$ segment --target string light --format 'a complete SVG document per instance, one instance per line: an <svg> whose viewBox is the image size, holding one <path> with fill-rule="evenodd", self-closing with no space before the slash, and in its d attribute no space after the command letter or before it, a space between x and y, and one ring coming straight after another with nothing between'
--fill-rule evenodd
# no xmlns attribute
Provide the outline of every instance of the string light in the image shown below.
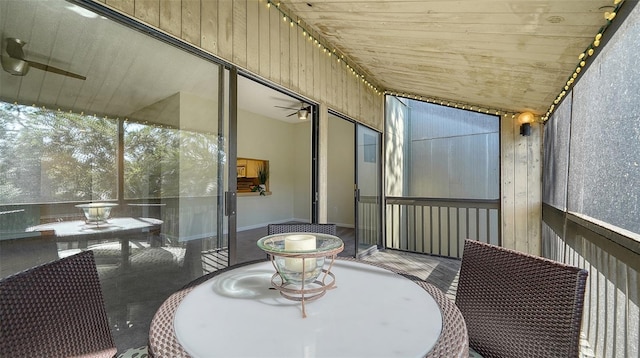
<svg viewBox="0 0 640 358"><path fill-rule="evenodd" d="M515 116L518 112L511 111L503 109L490 108L486 107L480 107L462 102L458 102L432 97L426 97L413 94L402 93L388 90L383 92L383 94L392 96L418 100L428 103L460 109L467 110L480 113L489 114L491 113L497 116L505 116L509 115Z"/></svg>
<svg viewBox="0 0 640 358"><path fill-rule="evenodd" d="M345 58L344 54L338 55L335 48L331 49L330 46L326 46L322 45L322 40L313 36L311 32L306 29L301 23L300 19L294 22L293 18L285 13L280 7L280 3L276 3L276 9L281 13L284 22L289 21L291 27L298 26L302 31L302 36L306 38L308 35L308 40L313 42L315 44L331 57L334 52L336 55L336 62L340 64L344 62L346 67L356 78L360 78L362 83L363 83L373 90L377 95L390 94L390 91L381 91L368 80L352 66L349 63ZM447 106L464 109L469 108L469 110L488 114L492 112L498 115L505 114L509 112L504 110L478 107L464 103L452 102L447 102ZM422 100L432 103L437 103L438 99L432 98L418 97ZM410 96L403 92L402 97L418 99L417 95ZM267 8L271 9L272 0L267 0ZM587 53L591 56L594 52L590 52L584 53L580 56L585 57ZM443 100L439 100L441 105L445 105Z"/></svg>
<svg viewBox="0 0 640 358"><path fill-rule="evenodd" d="M332 57L335 53L336 62L340 64L345 63L347 69L358 78L378 95L382 95L383 91L380 90L368 80L367 80L365 76L357 71L354 66L350 66L347 60L343 54L338 55L337 50L331 46L324 45L322 39L314 37L311 31L303 26L300 19L294 21L293 17L287 14L281 7L279 2L275 3L270 0L268 0L266 5L268 9L272 9L272 4L275 4L275 8L280 12L284 22L288 22L291 27L297 26L302 32L302 36L313 42L320 49L330 57Z"/></svg>
<svg viewBox="0 0 640 358"><path fill-rule="evenodd" d="M541 120L546 121L552 113L555 107L571 87L580 72L582 67L586 66L585 60L587 56L591 57L595 52L594 48L598 47L604 32L616 15L620 6L623 4L624 0L614 0L615 9L611 12L605 12L604 16L607 21L606 25L602 27L587 50L579 55L579 64L554 101L545 115ZM334 47L333 51L328 47L322 45L321 40L314 38L310 31L303 27L299 18L296 22L280 8L280 3L276 3L276 7L283 17L283 21L289 21L292 28L295 25L301 29L304 37L308 36L309 41L313 40L315 44L330 56L337 51ZM357 78L361 78L362 82L372 89L378 94L389 94L392 92L386 91L380 91L367 80L364 75L357 72L345 59L343 53L339 56L335 55L337 63L341 63L343 59L346 66ZM457 109L460 105L464 109L467 105L447 102L447 106L453 106ZM475 111L487 113L494 110L483 108L479 108ZM509 111L495 110L495 115L505 114ZM267 0L267 8L271 8L272 0ZM469 106L470 110L474 111L474 106ZM404 93L402 97L410 98ZM427 103L433 100L426 98ZM440 105L444 105L444 101L440 101ZM434 98L433 103L438 102ZM417 100L417 96L412 96Z"/></svg>
<svg viewBox="0 0 640 358"><path fill-rule="evenodd" d="M541 118L542 122L546 122L549 119L557 105L572 87L583 67L586 67L586 58L593 56L595 52L595 48L599 47L604 33L608 28L615 17L620 7L624 2L624 0L614 0L613 3L615 7L613 11L607 11L604 13L604 17L608 22L600 28L593 41L585 51L578 56L579 64L577 65L575 70L567 81L561 92L557 96L552 105L550 106L545 115Z"/></svg>
<svg viewBox="0 0 640 358"><path fill-rule="evenodd" d="M95 113L91 114L87 114L83 111L79 112L75 112L71 109L68 110L60 108L47 108L45 105L41 106L34 104L30 104L32 105L18 103L17 101L14 101L13 104L18 106L31 107L43 110L49 112L56 112L59 114L64 115L68 113L70 115L75 115L83 117L86 119L115 121L117 122L122 121L125 123L135 123L144 125L153 126L154 128L163 129L179 130L179 127L166 124L161 124L139 119L133 120L129 118L111 117L107 114L103 114L105 115ZM216 135L218 133L210 132L205 134Z"/></svg>

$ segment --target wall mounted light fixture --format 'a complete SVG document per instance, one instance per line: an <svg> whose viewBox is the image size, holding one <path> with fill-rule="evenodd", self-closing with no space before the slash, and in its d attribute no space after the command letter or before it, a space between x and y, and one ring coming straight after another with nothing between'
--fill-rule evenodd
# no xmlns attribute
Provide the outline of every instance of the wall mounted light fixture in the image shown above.
<svg viewBox="0 0 640 358"><path fill-rule="evenodd" d="M531 128L530 124L534 121L534 115L530 112L523 112L518 116L518 120L521 124L520 129L520 135L525 136L529 136L531 133Z"/></svg>

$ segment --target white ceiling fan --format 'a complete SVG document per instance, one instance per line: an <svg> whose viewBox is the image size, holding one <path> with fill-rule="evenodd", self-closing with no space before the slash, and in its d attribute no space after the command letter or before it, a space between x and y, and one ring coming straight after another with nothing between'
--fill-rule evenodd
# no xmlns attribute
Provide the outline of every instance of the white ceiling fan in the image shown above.
<svg viewBox="0 0 640 358"><path fill-rule="evenodd" d="M293 107L289 107L275 106L273 107L285 109L295 110L294 112L286 116L289 117L297 114L299 120L306 120L310 114L311 112L311 106L307 105L303 102L302 103L301 101L300 108Z"/></svg>
<svg viewBox="0 0 640 358"><path fill-rule="evenodd" d="M23 46L27 45L25 41L15 38L6 38L6 48L5 46L6 54L4 52L1 57L1 63L4 70L9 73L16 76L25 76L31 67L41 70L66 76L82 80L86 80L86 77L81 75L60 69L46 64L28 60L24 56Z"/></svg>

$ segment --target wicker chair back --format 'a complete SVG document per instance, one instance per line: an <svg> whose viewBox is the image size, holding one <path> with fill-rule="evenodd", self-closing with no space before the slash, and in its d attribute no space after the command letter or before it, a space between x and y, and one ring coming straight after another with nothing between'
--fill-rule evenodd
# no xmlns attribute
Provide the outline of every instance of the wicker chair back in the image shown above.
<svg viewBox="0 0 640 358"><path fill-rule="evenodd" d="M456 302L467 324L470 346L484 357L579 357L579 337L583 310L585 287L588 272L582 269L539 257L471 240L466 240L463 255L456 297Z"/></svg>
<svg viewBox="0 0 640 358"><path fill-rule="evenodd" d="M84 252L29 269L8 277L0 281L0 357L113 357L117 350L111 334L98 275L92 250Z"/></svg>
<svg viewBox="0 0 640 358"><path fill-rule="evenodd" d="M332 235L336 236L336 224L322 224L300 223L295 224L269 224L267 227L268 235L284 233L298 232L319 233Z"/></svg>

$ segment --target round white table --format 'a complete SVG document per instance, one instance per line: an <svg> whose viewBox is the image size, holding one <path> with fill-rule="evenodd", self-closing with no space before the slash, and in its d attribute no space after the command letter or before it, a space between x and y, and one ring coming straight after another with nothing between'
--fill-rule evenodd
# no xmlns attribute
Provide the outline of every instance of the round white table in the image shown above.
<svg viewBox="0 0 640 358"><path fill-rule="evenodd" d="M173 322L176 337L183 349L194 357L424 357L438 340L442 327L442 316L439 306L430 294L414 282L402 276L379 267L351 261L336 260L332 269L336 277L336 288L330 290L320 299L306 303L307 318L302 317L300 303L283 298L278 291L271 288L270 279L275 271L270 261L240 267L217 275L192 289L178 305Z"/></svg>

